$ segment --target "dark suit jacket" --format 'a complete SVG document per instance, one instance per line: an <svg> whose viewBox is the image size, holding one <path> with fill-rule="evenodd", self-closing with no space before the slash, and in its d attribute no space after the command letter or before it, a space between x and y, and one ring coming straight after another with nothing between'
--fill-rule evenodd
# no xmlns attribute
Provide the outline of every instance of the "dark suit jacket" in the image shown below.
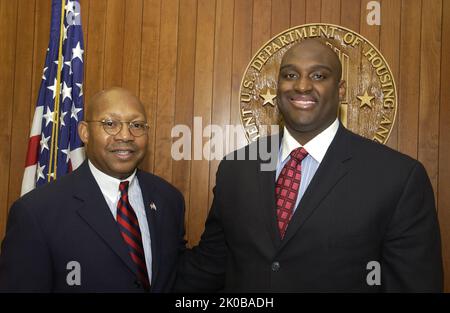
<svg viewBox="0 0 450 313"><path fill-rule="evenodd" d="M0 291L79 292L142 292L143 290L136 278L136 269L129 255L127 248L98 185L85 162L74 172L28 193L14 203L10 211L6 233L0 257ZM169 292L173 286L178 258L184 246L184 201L180 192L164 180L154 175L138 170L137 175L142 192L151 238L152 262L152 271L151 292ZM78 261L81 269L81 286L69 286L65 280L70 271L66 267L69 261ZM151 201L156 205L157 211L150 208Z"/></svg>
<svg viewBox="0 0 450 313"><path fill-rule="evenodd" d="M348 131L341 125L338 131L289 224L284 240L280 240L276 222L275 189L275 171L261 171L261 160L230 161L223 160L218 169L213 202L199 246L186 252L180 265L176 291L276 292L305 292L442 291L442 265L440 236L432 188L424 167L417 161L385 146L365 139ZM374 278L373 267L366 268L370 261L378 261L381 267L381 285L370 286L367 282L367 277Z"/></svg>

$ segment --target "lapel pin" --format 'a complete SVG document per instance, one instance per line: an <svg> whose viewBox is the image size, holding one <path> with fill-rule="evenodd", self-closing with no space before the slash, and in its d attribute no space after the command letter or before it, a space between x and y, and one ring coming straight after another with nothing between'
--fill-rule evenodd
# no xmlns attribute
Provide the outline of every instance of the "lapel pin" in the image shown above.
<svg viewBox="0 0 450 313"><path fill-rule="evenodd" d="M153 203L155 202L150 202L150 209L155 210L156 212L157 209L155 204Z"/></svg>

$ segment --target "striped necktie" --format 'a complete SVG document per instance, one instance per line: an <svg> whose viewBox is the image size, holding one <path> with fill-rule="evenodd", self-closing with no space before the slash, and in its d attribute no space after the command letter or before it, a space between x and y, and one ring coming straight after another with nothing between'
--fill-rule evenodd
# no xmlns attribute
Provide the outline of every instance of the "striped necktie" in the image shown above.
<svg viewBox="0 0 450 313"><path fill-rule="evenodd" d="M129 181L124 181L119 184L120 198L117 205L117 222L121 234L128 247L131 258L136 266L139 280L145 289L149 291L150 284L146 265L141 233L137 217L128 199L128 193Z"/></svg>

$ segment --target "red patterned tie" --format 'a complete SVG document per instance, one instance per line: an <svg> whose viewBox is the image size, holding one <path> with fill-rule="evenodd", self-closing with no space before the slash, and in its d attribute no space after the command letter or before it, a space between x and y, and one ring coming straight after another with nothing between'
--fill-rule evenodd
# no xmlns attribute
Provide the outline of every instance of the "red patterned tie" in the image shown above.
<svg viewBox="0 0 450 313"><path fill-rule="evenodd" d="M122 236L129 249L130 256L137 268L138 278L143 285L144 289L148 290L150 286L148 274L145 260L145 256L142 242L142 238L138 221L135 213L129 202L128 195L128 190L129 182L125 181L120 183L119 188L121 195L117 207L117 222Z"/></svg>
<svg viewBox="0 0 450 313"><path fill-rule="evenodd" d="M301 177L301 162L309 153L303 148L297 148L290 153L290 158L281 171L277 180L275 192L276 196L277 216L277 221L281 239L283 239L290 220L292 216L298 193L300 187Z"/></svg>

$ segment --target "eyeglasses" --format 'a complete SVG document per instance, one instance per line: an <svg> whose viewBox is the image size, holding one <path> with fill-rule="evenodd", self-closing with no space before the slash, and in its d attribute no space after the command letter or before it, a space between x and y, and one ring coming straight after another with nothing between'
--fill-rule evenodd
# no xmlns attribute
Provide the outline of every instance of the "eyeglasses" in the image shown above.
<svg viewBox="0 0 450 313"><path fill-rule="evenodd" d="M96 122L101 123L103 128L106 133L112 136L119 134L122 129L122 125L123 123L127 124L130 132L134 137L138 137L142 136L147 133L149 128L148 124L144 121L120 121L109 119L102 120L96 120L84 121L87 122Z"/></svg>

